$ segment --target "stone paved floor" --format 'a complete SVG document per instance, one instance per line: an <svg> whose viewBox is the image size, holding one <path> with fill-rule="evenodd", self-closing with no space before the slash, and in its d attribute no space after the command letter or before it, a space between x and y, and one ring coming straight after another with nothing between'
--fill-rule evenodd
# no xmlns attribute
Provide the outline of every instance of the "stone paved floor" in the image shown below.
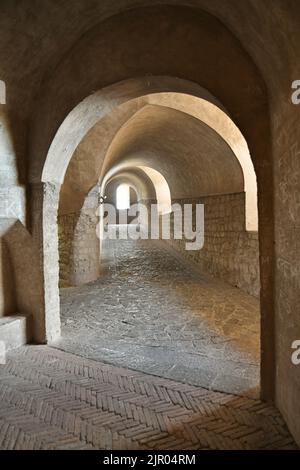
<svg viewBox="0 0 300 470"><path fill-rule="evenodd" d="M216 392L154 376L93 361L45 346L26 346L8 354L6 365L0 365L0 449L122 449L296 449L295 445L278 411L273 407L254 399Z"/></svg>
<svg viewBox="0 0 300 470"><path fill-rule="evenodd" d="M259 385L259 301L237 289L199 273L160 242L146 241L122 241L106 242L104 253L106 272L100 280L83 286L61 290L62 338L55 346L66 351L90 358L211 389L257 397Z"/></svg>

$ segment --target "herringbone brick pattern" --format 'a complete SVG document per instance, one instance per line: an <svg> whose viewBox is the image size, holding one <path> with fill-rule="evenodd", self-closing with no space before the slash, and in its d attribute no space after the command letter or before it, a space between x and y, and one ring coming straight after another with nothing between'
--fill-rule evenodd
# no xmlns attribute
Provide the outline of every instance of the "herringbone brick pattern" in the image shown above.
<svg viewBox="0 0 300 470"><path fill-rule="evenodd" d="M278 449L296 448L278 411L273 407L256 400L212 391L89 360L44 346L27 346L9 354L7 364L0 367L0 449L195 449Z"/></svg>

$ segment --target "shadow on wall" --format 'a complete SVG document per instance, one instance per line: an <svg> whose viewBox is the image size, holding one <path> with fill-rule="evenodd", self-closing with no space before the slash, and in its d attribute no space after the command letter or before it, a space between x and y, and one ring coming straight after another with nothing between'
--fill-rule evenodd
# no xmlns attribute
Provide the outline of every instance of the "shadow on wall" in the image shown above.
<svg viewBox="0 0 300 470"><path fill-rule="evenodd" d="M11 105L10 94L7 89L5 82L0 79L0 124L1 130L0 134L1 162L6 164L6 159L7 157L10 163L6 168L10 166L9 170L5 172L5 186L9 182L19 186L26 183L26 172L24 154L24 145L26 138L25 125L26 125L23 118L12 111ZM23 109L24 112L25 107Z"/></svg>
<svg viewBox="0 0 300 470"><path fill-rule="evenodd" d="M0 239L0 261L1 265L0 274L0 284L1 288L0 307L0 318L6 315L10 315L16 312L17 310L15 295L15 281L13 269L9 253L9 250L5 239Z"/></svg>
<svg viewBox="0 0 300 470"><path fill-rule="evenodd" d="M0 317L16 314L26 315L30 318L27 329L27 341L45 342L45 336L43 300L43 290L42 277L39 262L38 251L31 236L22 223L18 219L2 218L0 226L1 258L0 299L1 303Z"/></svg>

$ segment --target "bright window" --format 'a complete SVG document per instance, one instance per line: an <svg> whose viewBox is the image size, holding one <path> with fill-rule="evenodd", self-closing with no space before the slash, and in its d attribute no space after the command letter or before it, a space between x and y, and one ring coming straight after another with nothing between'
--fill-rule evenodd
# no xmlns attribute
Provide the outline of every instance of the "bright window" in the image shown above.
<svg viewBox="0 0 300 470"><path fill-rule="evenodd" d="M122 210L131 208L130 207L130 189L128 185L126 184L122 184L117 187L116 194L116 206L118 210Z"/></svg>

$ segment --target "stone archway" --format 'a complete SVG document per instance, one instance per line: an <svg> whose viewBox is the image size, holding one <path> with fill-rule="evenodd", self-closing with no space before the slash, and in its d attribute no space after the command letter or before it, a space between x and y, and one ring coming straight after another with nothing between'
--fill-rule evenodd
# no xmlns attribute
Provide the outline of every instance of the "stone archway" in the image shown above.
<svg viewBox="0 0 300 470"><path fill-rule="evenodd" d="M200 87L183 80L173 79L166 77L154 77L152 80L155 93L149 95L149 78L146 83L148 95L144 96L139 88L143 87L143 80L131 80L127 83L130 90L129 96L125 97L124 90L126 83L121 83L103 90L83 101L69 115L57 133L48 154L42 176L44 183L50 185L51 191L55 192L55 187L59 188L69 163L80 142L80 138L86 135L90 139L93 133L98 132L97 123L101 123L105 115L111 111L111 105L108 96L113 95L114 107L122 107L122 103L142 103L142 107L149 106L155 106L161 99L163 106L158 109L174 109L193 116L216 130L234 151L242 168L245 182L246 204L246 230L257 229L257 196L256 177L247 145L242 135L227 115L223 112L222 107L212 96ZM160 81L162 81L162 90L169 89L173 86L189 93L197 93L197 98L192 95L170 92L166 93L162 92L157 93ZM114 137L107 148L108 153L115 139ZM128 121L128 123L138 114L136 112ZM82 121L81 116L85 116L89 119ZM136 99L137 93L141 93L141 97ZM106 171L104 163L101 172ZM71 134L65 129L71 128ZM117 98L120 92L121 100ZM207 98L199 98L199 95ZM97 147L94 148L97 154Z"/></svg>
<svg viewBox="0 0 300 470"><path fill-rule="evenodd" d="M49 185L49 183L44 187L48 187L48 192L50 187L52 193L54 190L54 186L50 183ZM53 260L52 256L51 257Z"/></svg>
<svg viewBox="0 0 300 470"><path fill-rule="evenodd" d="M58 67L55 74L49 80L46 93L39 103L30 146L33 153L42 156L31 171L31 182L41 181L41 172L48 149L58 128L64 129L67 140L60 148L61 144L52 146L51 151L59 154L60 165L53 168L63 174L68 161L64 158L70 152L69 142L77 144L86 131L95 123L91 114L82 126L83 132L80 137L76 131L75 122L78 116L70 113L73 119L62 122L65 115L92 90L99 89L133 76L146 76L149 69L153 75L181 76L193 83L191 89L198 83L207 88L221 101L247 140L256 172L258 182L261 255L260 259L261 273L262 338L262 387L264 396L270 398L274 396L274 378L270 364L274 365L273 284L273 241L274 237L273 210L273 184L271 154L269 113L266 89L263 79L253 62L234 37L218 20L198 10L196 14L192 9L151 7L124 13L108 20L101 33L91 31ZM124 61L114 60L120 69L108 73L99 80L99 74L95 70L96 64L88 63L93 56L90 51L107 35L102 47L112 47L111 61L116 49L116 41L120 42L123 35L128 37L129 42L133 41L132 45L127 43L123 59L130 50L131 56ZM155 78L148 77L140 80L138 87L140 97L153 86L151 91L183 91L180 80L174 78L172 86L161 78L155 84ZM157 44L164 32L164 28L153 28L152 14L155 14L157 27L165 21L174 26L169 30L175 32L167 37L172 51L175 43L184 43L180 50L176 47L176 61L168 48L156 48ZM46 175L48 171L44 173L44 188L39 191L47 205L47 199L58 193L59 181L50 181ZM139 50L135 36L148 29L151 20L151 34L147 35L147 44L142 44L149 53L145 54ZM78 70L88 71L82 83L70 75L70 63L77 64ZM208 25L221 34L224 41L214 42L208 30ZM105 100L111 110L119 102L113 94L106 96ZM133 97L135 92L123 82L123 87L119 94ZM226 57L221 74L216 67L215 57ZM47 125L44 132L40 132L39 123L43 115L47 115ZM49 248L52 242L47 239L48 235L42 231L42 243ZM60 102L59 108L53 109L51 103L59 90L57 97ZM131 24L132 30L130 36L120 24L120 19L122 24ZM232 85L238 73L242 78L238 88ZM58 84L62 80L69 85L70 93ZM209 47L213 51L209 58L204 52ZM84 103L93 106L93 95ZM51 296L53 305L50 310L54 313L57 305ZM53 247L53 251L48 260L52 260L57 247ZM188 31L189 41L181 41ZM58 277L53 271L50 276L57 281ZM114 39L109 36L119 29ZM94 103L94 111L99 111L98 105ZM51 326L52 313L47 316ZM79 63L79 55L85 59ZM51 227L50 217L46 216Z"/></svg>

